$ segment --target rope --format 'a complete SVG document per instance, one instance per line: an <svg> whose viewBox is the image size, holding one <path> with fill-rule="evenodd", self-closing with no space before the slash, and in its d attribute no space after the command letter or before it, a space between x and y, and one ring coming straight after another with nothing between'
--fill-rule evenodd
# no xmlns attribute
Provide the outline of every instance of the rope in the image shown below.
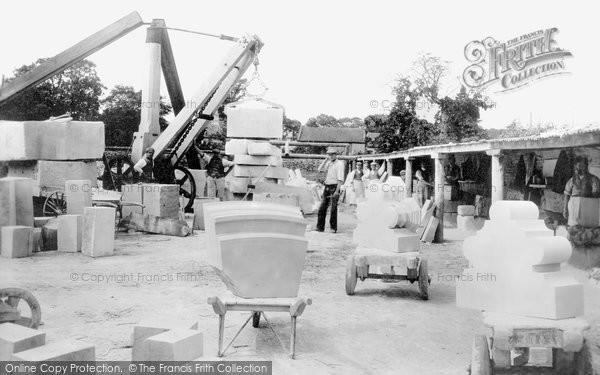
<svg viewBox="0 0 600 375"><path fill-rule="evenodd" d="M239 41L239 38L234 37L222 34L214 34L203 32L186 29L168 27L152 26L158 29L164 29L178 31L183 32L200 35L218 38L218 39L231 41L235 42ZM149 23L143 23L146 25L152 25Z"/></svg>

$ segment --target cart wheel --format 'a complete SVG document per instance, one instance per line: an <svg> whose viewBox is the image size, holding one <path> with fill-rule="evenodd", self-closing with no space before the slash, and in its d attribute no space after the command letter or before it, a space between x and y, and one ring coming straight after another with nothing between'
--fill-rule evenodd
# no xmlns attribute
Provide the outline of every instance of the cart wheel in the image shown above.
<svg viewBox="0 0 600 375"><path fill-rule="evenodd" d="M131 184L137 182L138 177L133 168L134 164L127 156L118 156L107 161L104 168L109 167L105 174L109 184L103 188L107 189L121 191L122 185ZM105 178L103 178L103 187L104 183Z"/></svg>
<svg viewBox="0 0 600 375"><path fill-rule="evenodd" d="M188 169L180 166L175 166L174 170L176 182L179 186L179 195L183 197L184 201L184 208L186 212L192 208L196 194L196 185L193 176Z"/></svg>
<svg viewBox="0 0 600 375"><path fill-rule="evenodd" d="M488 343L486 335L476 335L473 340L472 355L470 367L470 375L492 375L492 366L490 358Z"/></svg>
<svg viewBox="0 0 600 375"><path fill-rule="evenodd" d="M13 323L35 329L41 324L41 308L36 298L31 293L26 290L18 288L5 288L0 290L0 303L4 303L16 309L18 309L19 301L24 300L29 307L31 317L22 316L16 321Z"/></svg>
<svg viewBox="0 0 600 375"><path fill-rule="evenodd" d="M55 192L48 196L45 200L43 207L43 216L57 216L66 214L67 212L66 200L64 194L65 193Z"/></svg>
<svg viewBox="0 0 600 375"><path fill-rule="evenodd" d="M427 263L427 259L420 259L420 265L418 273L418 284L420 293L423 300L428 300L429 296L428 293L429 279Z"/></svg>
<svg viewBox="0 0 600 375"><path fill-rule="evenodd" d="M347 262L346 275L346 281L345 286L347 295L353 295L354 293L357 282L357 273L356 266L354 260L354 255L351 255Z"/></svg>
<svg viewBox="0 0 600 375"><path fill-rule="evenodd" d="M260 312L254 312L253 315L252 324L254 328L258 328L259 326L259 325L261 314Z"/></svg>

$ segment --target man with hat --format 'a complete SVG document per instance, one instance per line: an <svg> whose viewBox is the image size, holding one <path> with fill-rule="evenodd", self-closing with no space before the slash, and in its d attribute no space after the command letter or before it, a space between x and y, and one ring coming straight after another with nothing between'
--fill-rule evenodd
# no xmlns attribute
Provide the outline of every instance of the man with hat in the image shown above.
<svg viewBox="0 0 600 375"><path fill-rule="evenodd" d="M220 150L216 148L212 150L212 156L205 154L195 143L194 145L201 159L206 163L207 179L207 191L208 197L213 198L218 197L221 201L225 200L225 183L226 169L227 169L235 164L227 159L223 159L220 154Z"/></svg>
<svg viewBox="0 0 600 375"><path fill-rule="evenodd" d="M316 231L323 232L325 228L325 221L329 205L331 205L330 220L330 228L334 233L337 232L337 206L340 194L341 188L344 182L345 167L343 162L337 158L337 149L330 147L327 151L328 156L321 164L318 168L319 172L326 170L326 176L324 184L325 188L323 194L322 201L318 213L318 219Z"/></svg>

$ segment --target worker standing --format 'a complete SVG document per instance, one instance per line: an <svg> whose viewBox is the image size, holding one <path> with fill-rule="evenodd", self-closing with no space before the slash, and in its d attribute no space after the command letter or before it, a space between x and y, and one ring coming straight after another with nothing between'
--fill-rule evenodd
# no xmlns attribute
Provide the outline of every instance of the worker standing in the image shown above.
<svg viewBox="0 0 600 375"><path fill-rule="evenodd" d="M564 218L568 220L568 226L579 225L579 211L578 207L573 207L571 197L598 198L600 197L600 179L595 175L590 173L588 167L588 159L584 156L578 156L575 160L575 164L573 177L569 179L565 186L564 195L565 196L563 214Z"/></svg>
<svg viewBox="0 0 600 375"><path fill-rule="evenodd" d="M208 197L213 198L218 197L221 201L225 200L225 183L226 169L234 165L234 163L226 159L222 158L218 149L213 149L211 157L205 153L196 145L194 145L199 154L200 158L206 163L207 177L207 191Z"/></svg>
<svg viewBox="0 0 600 375"><path fill-rule="evenodd" d="M154 163L153 158L155 151L152 147L148 147L145 151L144 156L134 165L133 170L139 173L141 182L149 183L154 181L153 171L154 169Z"/></svg>
<svg viewBox="0 0 600 375"><path fill-rule="evenodd" d="M332 232L337 233L337 206L342 185L344 182L344 171L345 167L343 162L337 158L337 150L334 148L329 148L327 151L328 156L321 164L318 168L319 172L326 170L325 187L320 207L318 213L318 219L316 231L323 232L325 228L325 222L328 208L331 204L330 221L330 228Z"/></svg>
<svg viewBox="0 0 600 375"><path fill-rule="evenodd" d="M417 190L421 196L421 207L425 202L425 201L429 199L430 195L429 191L429 187L433 187L433 184L429 182L429 174L427 170L424 162L420 162L420 168L415 172L415 176L418 181L417 184Z"/></svg>

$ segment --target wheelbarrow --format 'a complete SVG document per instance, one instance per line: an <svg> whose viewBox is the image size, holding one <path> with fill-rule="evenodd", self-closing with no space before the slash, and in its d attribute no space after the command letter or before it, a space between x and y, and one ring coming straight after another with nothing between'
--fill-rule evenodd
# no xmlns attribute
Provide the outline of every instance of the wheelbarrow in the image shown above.
<svg viewBox="0 0 600 375"><path fill-rule="evenodd" d="M0 324L9 322L35 329L41 324L41 308L36 298L29 291L19 288L2 288L0 291ZM28 305L30 312L30 317L23 316L19 305L22 300Z"/></svg>

